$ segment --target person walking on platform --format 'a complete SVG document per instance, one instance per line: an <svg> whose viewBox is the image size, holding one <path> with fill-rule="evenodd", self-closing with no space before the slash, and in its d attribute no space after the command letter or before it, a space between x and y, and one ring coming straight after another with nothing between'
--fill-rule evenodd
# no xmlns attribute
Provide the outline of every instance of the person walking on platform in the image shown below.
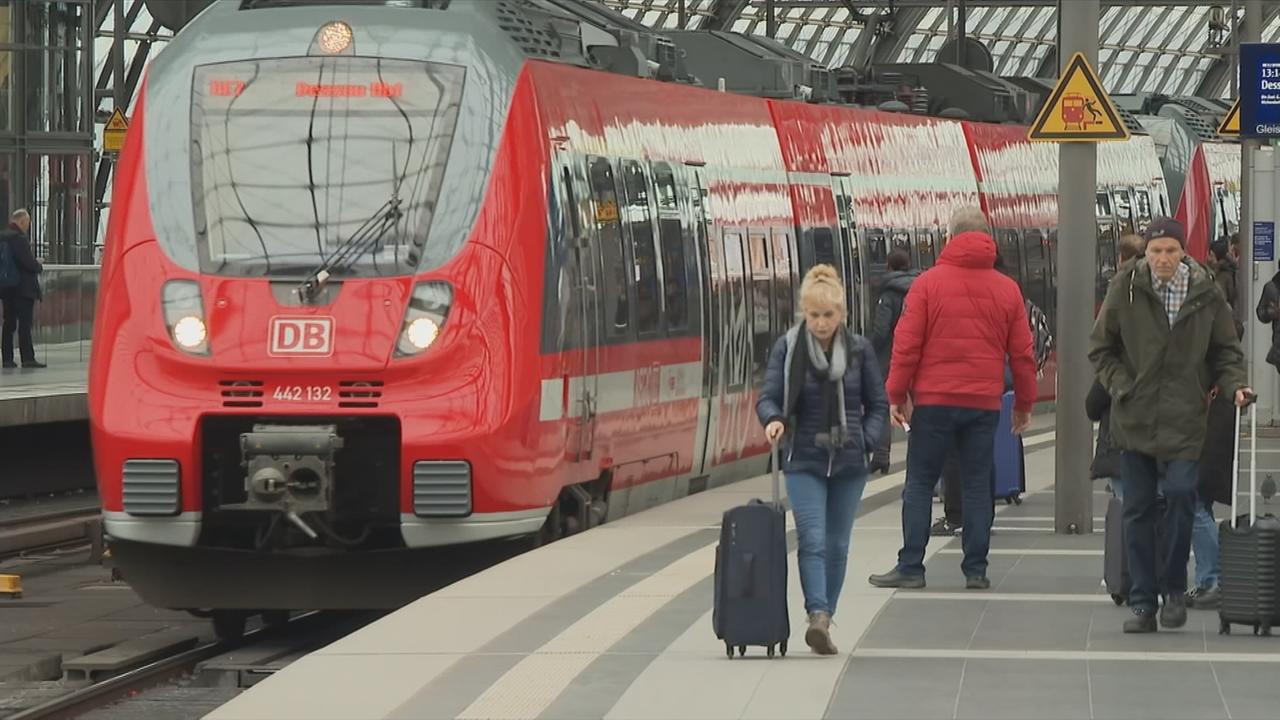
<svg viewBox="0 0 1280 720"><path fill-rule="evenodd" d="M1128 564L1132 581L1128 602L1134 615L1123 624L1126 633L1148 633L1157 631L1156 611L1163 594L1159 625L1176 629L1186 623L1187 568L1197 496L1198 467L1205 438L1209 390L1215 385L1243 408L1252 392L1247 383L1243 356L1228 304L1206 269L1185 257L1185 233L1180 223L1169 218L1155 218L1145 230L1145 260L1126 267L1112 280L1090 337L1089 358L1111 399L1111 432L1115 444L1122 452L1124 529ZM1164 495L1164 576L1157 576L1157 493ZM1159 464L1165 464L1163 479L1159 475Z"/></svg>
<svg viewBox="0 0 1280 720"><path fill-rule="evenodd" d="M33 341L34 306L42 296L39 276L43 271L43 265L33 256L27 234L31 223L29 214L24 208L11 213L9 226L0 232L0 242L5 245L5 252L0 254L0 262L11 264L9 268L0 270L5 276L14 275L13 284L0 290L0 298L3 302L3 335L0 339L0 349L4 368L9 369L19 367L15 361L14 337L16 333L23 368L43 368L47 366L37 361Z"/></svg>
<svg viewBox="0 0 1280 720"><path fill-rule="evenodd" d="M888 376L894 333L904 307L905 297L919 272L909 269L910 257L906 251L900 248L890 253L887 259L887 270L879 296L875 313L871 340L883 378ZM892 428L886 423L884 435L877 444L869 471L887 474L891 463L890 448L892 441Z"/></svg>
<svg viewBox="0 0 1280 720"><path fill-rule="evenodd" d="M808 620L805 642L818 654L834 654L838 651L829 633L844 580L853 524L868 476L867 457L885 430L888 405L879 368L870 342L846 329L845 292L834 267L819 264L808 271L800 288L800 304L804 319L776 341L769 356L764 384L755 410L770 442L783 438L781 463L797 532L799 572Z"/></svg>
<svg viewBox="0 0 1280 720"><path fill-rule="evenodd" d="M994 509L991 482L994 460L994 443L1004 386L1006 356L1012 371L1016 397L1012 430L1020 435L1029 425L1036 387L1032 340L1022 293L1014 281L995 269L996 247L986 218L979 208L962 208L952 216L948 241L935 266L921 275L912 286L896 333L887 388L892 422L908 429L907 473L902 508L903 542L895 569L868 579L876 587L925 587L924 553L929 539L932 490L939 477L949 448L954 442L963 474L963 569L968 589L990 588L986 573Z"/></svg>

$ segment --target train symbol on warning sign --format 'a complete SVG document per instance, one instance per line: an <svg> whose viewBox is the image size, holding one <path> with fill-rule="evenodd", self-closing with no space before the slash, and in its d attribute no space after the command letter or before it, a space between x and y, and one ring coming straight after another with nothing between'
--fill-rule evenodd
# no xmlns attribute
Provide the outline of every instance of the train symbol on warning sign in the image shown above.
<svg viewBox="0 0 1280 720"><path fill-rule="evenodd" d="M1091 125L1101 125L1103 122L1101 113L1094 98L1075 93L1070 93L1063 96L1060 113L1064 127L1076 126L1078 130L1085 130Z"/></svg>

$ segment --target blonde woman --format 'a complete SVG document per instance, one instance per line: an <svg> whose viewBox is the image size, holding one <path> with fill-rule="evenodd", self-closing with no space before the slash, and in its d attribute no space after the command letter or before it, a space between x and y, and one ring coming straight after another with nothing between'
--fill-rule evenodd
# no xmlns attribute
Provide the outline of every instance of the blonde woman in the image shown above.
<svg viewBox="0 0 1280 720"><path fill-rule="evenodd" d="M775 343L770 355L764 384L756 410L769 440L781 440L781 463L798 536L800 577L808 616L806 643L818 654L836 654L829 630L844 580L852 526L867 480L867 458L886 428L888 404L877 359L870 342L846 329L845 290L831 265L817 265L807 273L801 286L800 303L804 318Z"/></svg>

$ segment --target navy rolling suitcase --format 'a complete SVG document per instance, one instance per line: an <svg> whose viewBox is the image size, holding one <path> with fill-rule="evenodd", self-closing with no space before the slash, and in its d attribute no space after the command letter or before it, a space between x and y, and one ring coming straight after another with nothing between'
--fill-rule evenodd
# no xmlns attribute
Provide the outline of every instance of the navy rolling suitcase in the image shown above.
<svg viewBox="0 0 1280 720"><path fill-rule="evenodd" d="M1240 515L1238 510L1240 450L1240 421L1242 412L1237 412L1234 442L1231 518L1219 525L1221 603L1219 608L1220 634L1229 634L1233 623L1251 626L1255 634L1271 635L1271 627L1280 624L1280 520L1271 514L1260 517L1256 513L1257 483L1257 420L1256 403L1250 403L1251 434L1250 449L1250 507L1247 515Z"/></svg>
<svg viewBox="0 0 1280 720"><path fill-rule="evenodd" d="M716 636L724 642L727 656L733 659L734 647L743 656L747 646L764 646L770 659L778 651L785 657L790 630L787 602L787 578L786 513L780 501L778 446L774 443L772 457L772 504L754 498L745 505L732 508L724 513L715 562L713 624Z"/></svg>
<svg viewBox="0 0 1280 720"><path fill-rule="evenodd" d="M997 500L1003 499L1007 504L1012 503L1021 504L1021 494L1025 493L1025 470L1022 440L1020 436L1012 434L1012 420L1014 397L1014 392L1006 392L1002 397L1000 413L994 444L994 469L995 473L993 497Z"/></svg>

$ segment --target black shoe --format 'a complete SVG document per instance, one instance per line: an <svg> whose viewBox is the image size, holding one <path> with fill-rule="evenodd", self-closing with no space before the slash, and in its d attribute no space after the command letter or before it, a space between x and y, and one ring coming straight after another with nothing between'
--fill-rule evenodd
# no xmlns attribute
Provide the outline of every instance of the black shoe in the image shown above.
<svg viewBox="0 0 1280 720"><path fill-rule="evenodd" d="M2 367L5 369L14 369L18 368L17 362L9 361L4 361Z"/></svg>
<svg viewBox="0 0 1280 720"><path fill-rule="evenodd" d="M1185 604L1189 607L1195 609L1209 610L1219 608L1221 601L1221 589L1217 586L1209 587L1197 587L1188 592L1185 599Z"/></svg>
<svg viewBox="0 0 1280 720"><path fill-rule="evenodd" d="M888 573L880 575L872 575L867 579L872 586L883 588L893 588L916 589L924 588L926 584L924 575L913 575L903 574L896 568Z"/></svg>
<svg viewBox="0 0 1280 720"><path fill-rule="evenodd" d="M1154 613L1134 611L1134 616L1124 622L1123 632L1129 634L1139 634L1154 633L1158 631L1157 622Z"/></svg>
<svg viewBox="0 0 1280 720"><path fill-rule="evenodd" d="M21 366L25 369L30 369L47 368L46 364L34 360L32 361L24 361Z"/></svg>
<svg viewBox="0 0 1280 720"><path fill-rule="evenodd" d="M980 576L966 576L966 589L979 590L984 590L989 589L991 585L989 579L984 575Z"/></svg>
<svg viewBox="0 0 1280 720"><path fill-rule="evenodd" d="M1179 594L1167 596L1160 613L1160 623L1163 627L1172 629L1180 628L1186 624L1187 616L1184 594Z"/></svg>
<svg viewBox="0 0 1280 720"><path fill-rule="evenodd" d="M951 522L945 517L941 517L933 523L930 529L930 536L943 536L952 537L958 534L961 530L961 526Z"/></svg>

